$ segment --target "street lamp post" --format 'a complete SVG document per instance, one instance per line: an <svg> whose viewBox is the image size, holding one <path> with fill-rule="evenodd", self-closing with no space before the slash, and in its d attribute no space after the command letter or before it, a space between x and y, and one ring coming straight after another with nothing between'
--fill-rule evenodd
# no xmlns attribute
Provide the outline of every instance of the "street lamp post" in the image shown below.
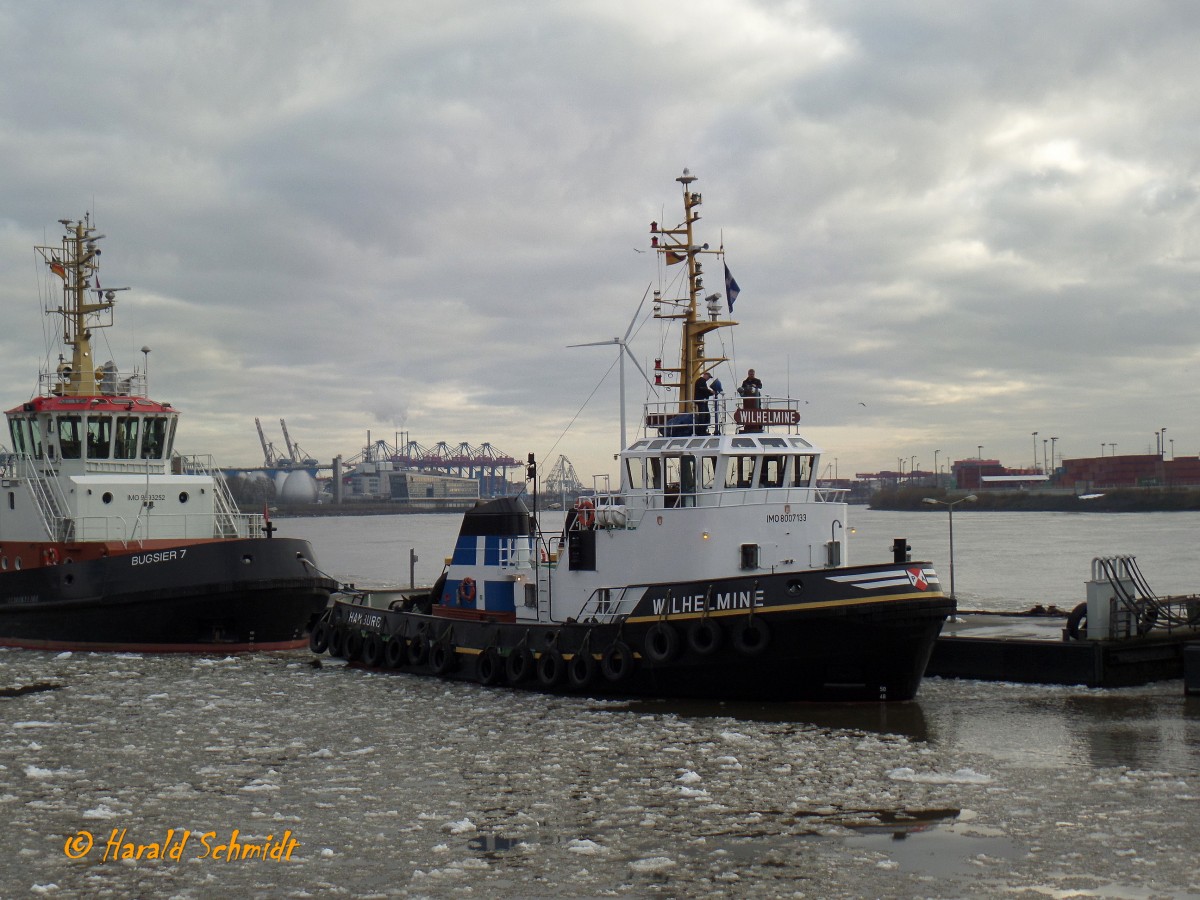
<svg viewBox="0 0 1200 900"><path fill-rule="evenodd" d="M969 494L956 501L945 501L934 498L924 498L923 502L927 504L944 506L948 509L949 531L949 557L951 598L956 600L955 585L954 551L953 534L953 507L964 502L974 502L978 498L973 494Z"/></svg>
<svg viewBox="0 0 1200 900"><path fill-rule="evenodd" d="M1032 432L1033 456L1033 467L1036 471L1037 466L1037 462L1036 439L1038 435L1037 431Z"/></svg>

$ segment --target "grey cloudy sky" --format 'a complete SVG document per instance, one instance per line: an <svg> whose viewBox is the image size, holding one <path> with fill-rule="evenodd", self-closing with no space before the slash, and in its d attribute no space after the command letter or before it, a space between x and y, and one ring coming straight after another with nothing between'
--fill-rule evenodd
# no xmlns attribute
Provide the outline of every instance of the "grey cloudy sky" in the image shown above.
<svg viewBox="0 0 1200 900"><path fill-rule="evenodd" d="M742 290L731 352L738 375L752 365L772 390L803 398L806 430L845 474L977 454L1020 465L1052 434L1064 456L1150 451L1164 426L1178 456L1197 454L1197 167L1200 7L1186 2L901 2L700 0L683 5L621 2L262 2L165 4L62 0L0 5L0 302L0 377L10 406L28 398L45 351L32 244L59 240L58 219L92 210L106 235L103 280L126 286L107 345L122 369L133 369L149 344L152 395L182 408L181 449L214 452L222 464L255 464L261 457L252 419L260 415L277 445L280 416L306 451L325 460L402 429L422 444L488 441L516 457L568 455L583 478L611 469L618 442L615 352L565 346L622 334L657 270L648 246L648 222L680 220L678 176L685 165L700 178L706 241L722 239ZM638 329L630 347L645 365L661 353L660 327L652 320ZM629 370L631 410L645 398Z"/></svg>

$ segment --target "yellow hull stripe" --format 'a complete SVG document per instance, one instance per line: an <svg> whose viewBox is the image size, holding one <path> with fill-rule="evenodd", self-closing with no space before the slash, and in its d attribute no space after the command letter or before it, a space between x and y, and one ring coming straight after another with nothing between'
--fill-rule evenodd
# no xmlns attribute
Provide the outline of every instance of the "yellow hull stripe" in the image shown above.
<svg viewBox="0 0 1200 900"><path fill-rule="evenodd" d="M924 600L945 598L946 594L940 591L926 591L909 593L867 597L782 605L746 607L732 610L708 610L707 617L729 617L749 614L752 608L755 615L768 615L782 612L840 608L850 606L862 606L918 599ZM630 623L661 621L667 619L674 621L705 617L705 612L689 612L685 613L655 614L635 617L631 616L624 620Z"/></svg>

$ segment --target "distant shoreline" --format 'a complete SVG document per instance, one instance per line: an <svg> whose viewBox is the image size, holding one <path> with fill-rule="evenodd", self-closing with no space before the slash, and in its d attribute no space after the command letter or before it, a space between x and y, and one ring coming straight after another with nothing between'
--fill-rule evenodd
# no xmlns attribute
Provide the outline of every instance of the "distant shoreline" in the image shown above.
<svg viewBox="0 0 1200 900"><path fill-rule="evenodd" d="M925 498L954 501L973 493L977 499L956 505L958 510L995 511L1101 512L1105 513L1128 512L1200 511L1200 488L1135 488L1095 489L1081 496L1072 493L1045 491L948 491L941 489L907 488L878 491L870 497L869 507L880 510L915 510L938 511L946 508L941 504L926 504Z"/></svg>

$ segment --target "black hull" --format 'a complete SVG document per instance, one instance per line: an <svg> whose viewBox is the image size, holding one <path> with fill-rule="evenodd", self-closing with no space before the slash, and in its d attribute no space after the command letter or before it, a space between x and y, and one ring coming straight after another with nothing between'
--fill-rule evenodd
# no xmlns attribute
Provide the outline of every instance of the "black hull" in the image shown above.
<svg viewBox="0 0 1200 900"><path fill-rule="evenodd" d="M336 583L318 573L312 565L313 553L307 541L284 538L256 538L188 544L0 573L0 646L56 650L127 650L145 652L226 652L296 648L305 644L307 630L326 607Z"/></svg>
<svg viewBox="0 0 1200 900"><path fill-rule="evenodd" d="M954 602L935 591L919 597L815 602L677 615L634 616L615 624L491 622L458 619L412 611L379 610L338 600L314 632L309 647L363 665L547 692L575 692L589 696L788 701L902 701L914 698L945 618L954 612ZM403 649L387 647L398 640Z"/></svg>

